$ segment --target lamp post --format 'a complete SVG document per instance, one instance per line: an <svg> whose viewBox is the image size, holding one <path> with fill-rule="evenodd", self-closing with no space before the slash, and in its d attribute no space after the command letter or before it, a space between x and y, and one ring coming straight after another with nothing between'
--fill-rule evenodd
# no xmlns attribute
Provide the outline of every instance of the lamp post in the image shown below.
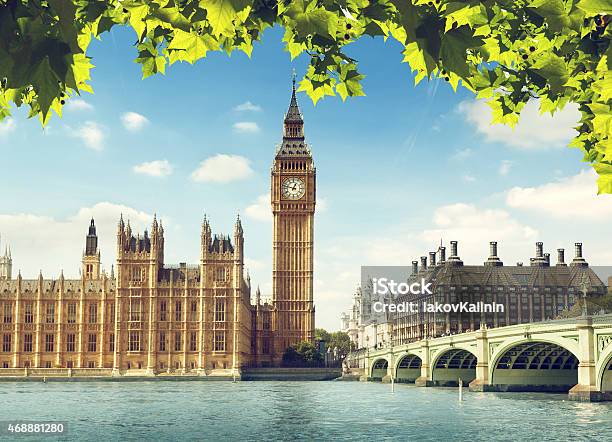
<svg viewBox="0 0 612 442"><path fill-rule="evenodd" d="M370 367L369 369L369 335L366 335L366 360L364 366L364 367L367 371L367 373L365 373L366 377L366 380L368 380L370 372L369 374Z"/></svg>
<svg viewBox="0 0 612 442"><path fill-rule="evenodd" d="M582 291L583 302L582 307L582 316L584 317L588 316L587 301L587 297L589 285L588 284L586 276L583 279L581 287Z"/></svg>

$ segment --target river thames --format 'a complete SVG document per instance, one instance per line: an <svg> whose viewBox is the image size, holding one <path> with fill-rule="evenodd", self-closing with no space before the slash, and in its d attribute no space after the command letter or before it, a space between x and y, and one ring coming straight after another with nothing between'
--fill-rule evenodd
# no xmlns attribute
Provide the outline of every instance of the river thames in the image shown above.
<svg viewBox="0 0 612 442"><path fill-rule="evenodd" d="M566 400L566 395L525 393L464 393L464 400L460 403L457 389L421 388L398 383L392 393L390 384L346 382L242 382L155 381L151 382L25 382L0 384L0 420L4 424L14 421L64 421L68 431L60 440L391 440L533 440L609 440L612 433L612 403L579 403ZM4 440L14 439L3 430Z"/></svg>

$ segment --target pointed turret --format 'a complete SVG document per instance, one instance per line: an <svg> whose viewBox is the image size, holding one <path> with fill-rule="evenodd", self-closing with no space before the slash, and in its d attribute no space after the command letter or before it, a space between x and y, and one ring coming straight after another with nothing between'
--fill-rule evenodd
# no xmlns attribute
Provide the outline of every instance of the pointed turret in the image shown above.
<svg viewBox="0 0 612 442"><path fill-rule="evenodd" d="M81 274L86 279L99 279L100 273L100 253L98 247L98 240L94 218L92 218L89 226L84 253L83 253Z"/></svg>
<svg viewBox="0 0 612 442"><path fill-rule="evenodd" d="M237 217L234 230L234 235L237 236L242 236L243 234L243 230L241 222L240 216L238 213Z"/></svg>
<svg viewBox="0 0 612 442"><path fill-rule="evenodd" d="M288 122L299 122L303 123L303 118L297 101L296 92L296 75L294 71L292 81L292 94L288 110L285 116L285 124Z"/></svg>
<svg viewBox="0 0 612 442"><path fill-rule="evenodd" d="M12 266L11 249L9 245L5 243L4 255L0 257L0 280L10 280L12 277Z"/></svg>
<svg viewBox="0 0 612 442"><path fill-rule="evenodd" d="M90 222L88 233L86 237L86 245L84 254L87 256L95 256L98 251L98 240L95 223L93 217Z"/></svg>
<svg viewBox="0 0 612 442"><path fill-rule="evenodd" d="M296 91L295 72L292 82L292 93L289 106L284 118L283 140L277 151L277 155L289 155L310 156L310 150L308 146L305 142L304 127L304 121L297 100Z"/></svg>

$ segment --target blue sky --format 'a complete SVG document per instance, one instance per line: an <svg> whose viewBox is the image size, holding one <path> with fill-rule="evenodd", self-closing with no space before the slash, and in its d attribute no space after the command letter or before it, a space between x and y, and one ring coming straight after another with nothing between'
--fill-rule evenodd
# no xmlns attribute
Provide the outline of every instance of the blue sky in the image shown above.
<svg viewBox="0 0 612 442"><path fill-rule="evenodd" d="M246 253L254 285L260 284L264 295L271 291L271 224L268 198L270 171L275 145L281 140L282 118L289 102L292 68L302 75L308 61L302 57L292 62L283 48L280 29L269 29L251 57L213 53L195 65L175 64L163 75L142 80L130 30L116 29L92 45L94 95L86 94L65 109L63 119L54 117L46 130L20 110L0 126L0 173L4 187L0 217L0 236L12 245L15 269L21 269L24 277L35 277L41 269L46 277L56 277L63 268L66 275L77 276L89 216L95 216L99 225L103 264L109 269L114 258L115 224L122 211L142 230L155 212L166 222L166 262L198 262L200 223L205 212L211 219L214 232L230 233L237 213L241 213L246 239ZM499 241L502 260L528 262L539 239L553 256L557 246L571 250L574 241L584 241L586 258L603 265L612 262L612 241L605 221L612 215L612 198L596 196L595 178L578 151L565 148L578 114L570 107L553 118L538 116L534 102L515 131L499 126L489 126L487 106L462 89L455 94L446 82L423 82L416 87L408 65L402 64L399 44L367 38L351 46L348 54L359 60L367 96L346 100L327 98L315 105L302 93L298 97L317 168L319 205L316 220L316 270L315 297L318 325L336 330L340 312L350 304L352 293L359 281L359 265L403 265L433 249L439 241L460 240L460 251L467 263L485 260L490 239ZM194 172L208 159L207 167L194 180Z"/></svg>

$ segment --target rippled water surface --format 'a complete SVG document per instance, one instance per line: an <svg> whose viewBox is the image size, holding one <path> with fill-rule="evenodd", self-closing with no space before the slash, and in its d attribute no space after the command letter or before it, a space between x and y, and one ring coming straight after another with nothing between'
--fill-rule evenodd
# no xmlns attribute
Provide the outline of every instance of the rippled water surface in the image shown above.
<svg viewBox="0 0 612 442"><path fill-rule="evenodd" d="M594 404L567 401L565 395L506 393L464 393L464 402L459 402L457 389L420 388L406 385L396 385L394 394L388 384L347 382L90 382L0 383L0 421L21 420L66 421L68 429L66 440L310 440L486 440L608 440L612 440L612 403Z"/></svg>

